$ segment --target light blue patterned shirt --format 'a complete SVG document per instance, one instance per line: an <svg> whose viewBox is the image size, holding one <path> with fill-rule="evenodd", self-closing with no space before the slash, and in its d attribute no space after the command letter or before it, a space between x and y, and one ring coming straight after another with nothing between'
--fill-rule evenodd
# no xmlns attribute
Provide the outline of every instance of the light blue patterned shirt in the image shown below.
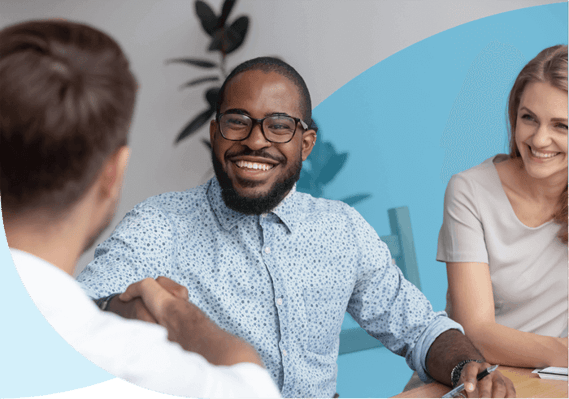
<svg viewBox="0 0 569 399"><path fill-rule="evenodd" d="M400 269L392 264L388 248L358 212L342 202L319 199L293 190L275 210L265 215L245 215L227 208L222 199L218 181L214 178L202 186L182 192L172 192L149 198L130 211L109 238L96 249L95 258L77 278L92 295L100 297L125 290L128 285L147 277L166 276L188 287L190 299L222 328L250 342L256 348L284 397L331 397L335 393L340 330L346 310L371 335L377 338L390 350L405 357L409 366L417 371L422 379L427 380L425 360L430 345L439 334L451 328L462 329L459 325L447 318L444 312L435 313L428 301L418 289L404 278Z"/></svg>

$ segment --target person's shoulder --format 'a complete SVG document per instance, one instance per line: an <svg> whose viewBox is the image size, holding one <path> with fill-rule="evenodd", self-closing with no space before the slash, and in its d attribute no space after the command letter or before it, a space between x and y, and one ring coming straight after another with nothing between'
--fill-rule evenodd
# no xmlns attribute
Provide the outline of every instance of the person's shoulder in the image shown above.
<svg viewBox="0 0 569 399"><path fill-rule="evenodd" d="M322 198L316 198L309 194L297 192L298 197L299 209L302 215L302 219L309 223L316 220L324 221L328 224L336 224L334 223L347 224L360 223L365 220L356 209L344 202L339 200L333 200Z"/></svg>
<svg viewBox="0 0 569 399"><path fill-rule="evenodd" d="M151 209L158 209L167 214L185 213L197 211L203 204L207 202L206 197L208 183L183 191L175 191L163 193L150 197L136 205L134 209L139 211Z"/></svg>
<svg viewBox="0 0 569 399"><path fill-rule="evenodd" d="M481 163L475 166L461 172L453 176L466 180L476 182L483 182L488 181L488 179L496 174L496 169L495 164L507 159L509 157L504 154L497 154L487 159Z"/></svg>
<svg viewBox="0 0 569 399"><path fill-rule="evenodd" d="M496 168L495 163L500 162L508 158L508 156L504 154L499 154L489 158L477 165L452 176L448 184L448 189L454 191L466 191L475 192L480 188L486 188L494 189L499 180Z"/></svg>
<svg viewBox="0 0 569 399"><path fill-rule="evenodd" d="M333 213L336 214L350 214L357 211L343 201L326 199L324 198L318 198L306 193L298 192L296 194L300 205L303 212L309 214Z"/></svg>

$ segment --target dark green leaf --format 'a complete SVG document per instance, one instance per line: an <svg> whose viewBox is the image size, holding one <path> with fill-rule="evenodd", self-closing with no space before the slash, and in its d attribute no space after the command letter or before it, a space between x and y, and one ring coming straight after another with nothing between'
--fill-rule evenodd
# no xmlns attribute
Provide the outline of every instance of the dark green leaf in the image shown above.
<svg viewBox="0 0 569 399"><path fill-rule="evenodd" d="M217 97L220 89L219 87L215 87L207 90L205 94L205 97L211 108L215 109L217 100Z"/></svg>
<svg viewBox="0 0 569 399"><path fill-rule="evenodd" d="M247 16L243 16L234 21L230 27L218 29L213 35L213 39L208 49L210 51L220 51L225 54L229 54L241 46L243 42L248 29L249 20Z"/></svg>
<svg viewBox="0 0 569 399"><path fill-rule="evenodd" d="M223 41L224 43L225 31L227 31L223 28L216 30L212 36L212 40L208 48L208 51L222 51Z"/></svg>
<svg viewBox="0 0 569 399"><path fill-rule="evenodd" d="M322 141L318 147L318 151L314 155L316 156L312 159L313 165L313 169L319 173L322 170L327 167L330 160L336 153L336 152L333 146L330 142Z"/></svg>
<svg viewBox="0 0 569 399"><path fill-rule="evenodd" d="M206 123L207 123L214 112L215 109L209 108L198 115L185 127L176 139L175 144L179 143L182 140L196 132L200 128Z"/></svg>
<svg viewBox="0 0 569 399"><path fill-rule="evenodd" d="M234 51L240 47L243 43L248 29L249 23L249 18L246 16L242 16L233 22L227 31L227 41L224 53L228 54Z"/></svg>
<svg viewBox="0 0 569 399"><path fill-rule="evenodd" d="M196 13L199 18L203 28L208 35L213 36L217 25L217 17L214 12L208 4L200 0L196 0L195 5Z"/></svg>
<svg viewBox="0 0 569 399"><path fill-rule="evenodd" d="M301 191L306 192L308 192L304 190L308 190L310 189L312 185L313 177L311 173L306 170L307 169L303 167L301 170L300 177L298 181L297 182L297 188L301 189Z"/></svg>
<svg viewBox="0 0 569 399"><path fill-rule="evenodd" d="M220 77L216 76L207 76L209 77L200 78L192 80L182 85L181 85L179 89L183 89L184 88L193 86L202 83L210 81L218 81Z"/></svg>
<svg viewBox="0 0 569 399"><path fill-rule="evenodd" d="M236 0L225 0L223 4L222 11L220 17L217 21L217 29L222 28L225 24L229 15L232 10L233 7L236 2Z"/></svg>
<svg viewBox="0 0 569 399"><path fill-rule="evenodd" d="M341 169L343 167L348 155L346 152L341 154L333 155L326 164L324 168L321 169L318 178L319 182L324 185L330 182L336 175Z"/></svg>
<svg viewBox="0 0 569 399"><path fill-rule="evenodd" d="M353 206L358 203L370 197L372 195L370 194L357 194L359 195L354 195L340 200L351 206Z"/></svg>
<svg viewBox="0 0 569 399"><path fill-rule="evenodd" d="M206 139L202 138L201 142L209 149L207 150L211 150L212 149L210 141Z"/></svg>
<svg viewBox="0 0 569 399"><path fill-rule="evenodd" d="M166 61L167 64L172 63L182 63L197 66L203 68L213 68L219 66L215 63L211 62L207 60L203 60L188 58L178 58L176 59L170 59Z"/></svg>
<svg viewBox="0 0 569 399"><path fill-rule="evenodd" d="M296 184L296 187L298 191L310 194L312 194L311 185L308 180L302 178L298 180Z"/></svg>

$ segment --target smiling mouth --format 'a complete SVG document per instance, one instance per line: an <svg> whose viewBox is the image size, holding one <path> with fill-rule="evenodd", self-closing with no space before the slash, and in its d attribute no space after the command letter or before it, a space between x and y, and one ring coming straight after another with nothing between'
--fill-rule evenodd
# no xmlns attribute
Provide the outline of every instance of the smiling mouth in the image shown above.
<svg viewBox="0 0 569 399"><path fill-rule="evenodd" d="M541 159L546 159L551 158L561 153L557 152L541 152L537 151L531 147L530 146L530 150L533 157Z"/></svg>
<svg viewBox="0 0 569 399"><path fill-rule="evenodd" d="M240 169L253 170L258 170L267 171L273 169L275 165L269 164L268 163L250 162L239 160L234 162Z"/></svg>

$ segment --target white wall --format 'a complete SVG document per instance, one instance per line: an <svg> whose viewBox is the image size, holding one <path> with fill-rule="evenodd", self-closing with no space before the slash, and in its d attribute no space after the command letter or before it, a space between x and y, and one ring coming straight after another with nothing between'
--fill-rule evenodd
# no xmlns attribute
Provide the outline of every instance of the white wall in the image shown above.
<svg viewBox="0 0 569 399"><path fill-rule="evenodd" d="M49 1L17 0L0 0L0 28L26 19L59 17L89 23L111 34L123 47L130 60L141 87L139 92L130 141L132 153L123 191L123 198L115 218L100 240L106 238L128 210L147 197L166 191L184 190L202 183L210 176L210 159L199 139L209 137L206 129L175 147L173 141L184 124L205 107L202 86L179 92L178 85L205 74L203 70L180 65L165 65L164 60L175 57L191 56L216 60L216 54L206 52L208 39L194 13L193 0L53 0ZM394 53L432 35L467 22L506 11L555 2L550 0L332 0L243 0L237 3L229 21L245 13L252 20L245 44L227 59L230 69L245 60L262 55L276 55L293 65L306 80L315 106L354 77ZM93 258L94 246L80 260L79 271ZM223 0L206 0L219 13Z"/></svg>

